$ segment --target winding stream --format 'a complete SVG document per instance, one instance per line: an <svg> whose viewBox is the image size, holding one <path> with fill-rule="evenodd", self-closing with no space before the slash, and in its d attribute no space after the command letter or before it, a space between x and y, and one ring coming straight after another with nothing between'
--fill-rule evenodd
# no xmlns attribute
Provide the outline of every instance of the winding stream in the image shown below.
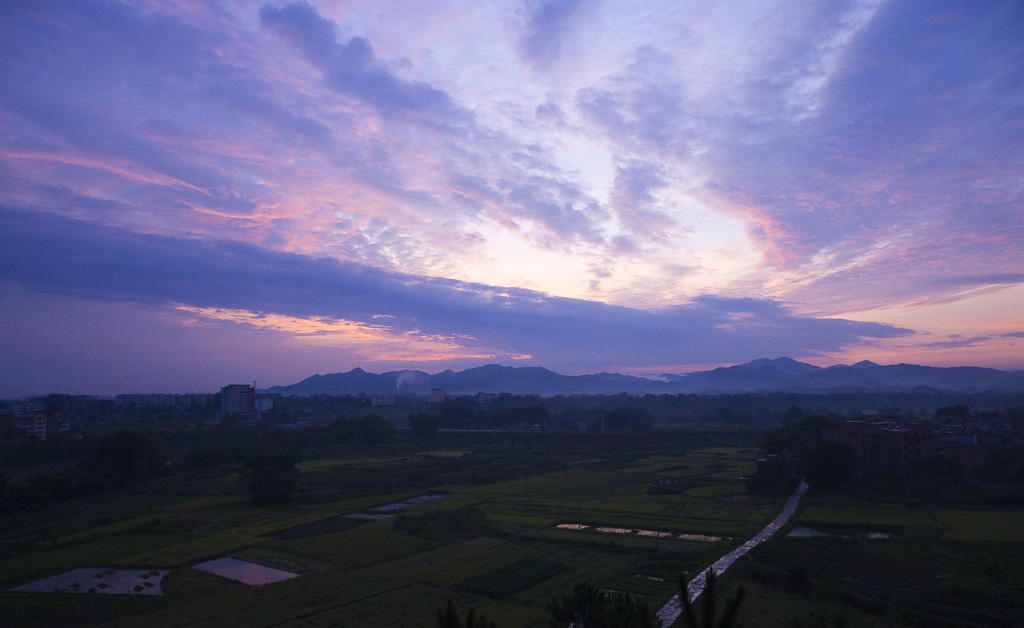
<svg viewBox="0 0 1024 628"><path fill-rule="evenodd" d="M801 498L808 488L807 484L802 481L794 493L789 497L781 513L761 531L737 548L724 556L711 565L717 575L722 573L738 559L762 542L770 538L785 525L795 512ZM676 593L657 613L657 617L662 620L664 626L670 626L682 614L682 606L679 593ZM704 591L707 569L702 569L689 583L687 589L688 597L692 602Z"/></svg>

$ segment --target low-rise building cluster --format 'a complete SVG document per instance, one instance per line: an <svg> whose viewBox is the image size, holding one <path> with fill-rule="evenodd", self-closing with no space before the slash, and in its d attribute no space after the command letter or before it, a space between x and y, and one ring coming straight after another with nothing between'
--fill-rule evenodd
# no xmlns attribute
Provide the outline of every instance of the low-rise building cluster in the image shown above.
<svg viewBox="0 0 1024 628"><path fill-rule="evenodd" d="M1016 427L1008 421L946 416L931 422L905 422L896 417L879 420L851 420L836 428L822 430L822 439L849 444L856 453L859 470L868 477L883 477L896 480L926 478L955 468L963 479L976 479L984 476L991 452L996 451L1009 463L1024 464L1024 426Z"/></svg>

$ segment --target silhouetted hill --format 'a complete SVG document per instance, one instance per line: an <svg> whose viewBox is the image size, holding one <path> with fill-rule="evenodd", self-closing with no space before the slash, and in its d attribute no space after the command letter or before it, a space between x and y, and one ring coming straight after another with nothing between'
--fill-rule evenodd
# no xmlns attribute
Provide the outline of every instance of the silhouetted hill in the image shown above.
<svg viewBox="0 0 1024 628"><path fill-rule="evenodd" d="M883 366L869 361L823 368L784 357L775 359L760 359L744 364L681 375L665 374L655 379L608 373L573 376L562 375L541 367L514 367L492 364L457 372L448 370L432 375L421 371L405 370L374 374L357 368L345 373L315 375L295 384L270 388L265 392L304 395L311 394L404 393L429 394L433 388L441 388L452 394L505 393L550 396L561 394L727 393L740 392L892 392L914 390L1024 392L1024 371L1007 372L989 368L971 367L942 368L905 364Z"/></svg>

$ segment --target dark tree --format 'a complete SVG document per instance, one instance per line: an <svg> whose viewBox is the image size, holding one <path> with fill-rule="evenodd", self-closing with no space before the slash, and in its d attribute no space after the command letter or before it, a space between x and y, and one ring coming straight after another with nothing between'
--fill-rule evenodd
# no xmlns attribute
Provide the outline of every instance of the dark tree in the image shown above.
<svg viewBox="0 0 1024 628"><path fill-rule="evenodd" d="M423 439L431 439L437 437L439 425L439 416L427 413L418 413L409 416L409 423L414 438Z"/></svg>
<svg viewBox="0 0 1024 628"><path fill-rule="evenodd" d="M287 504L294 488L298 481L299 473L295 465L301 458L301 451L292 449L281 449L274 451L262 452L251 455L247 461L243 476L250 493L252 503L256 505L272 505Z"/></svg>
<svg viewBox="0 0 1024 628"><path fill-rule="evenodd" d="M963 472L959 465L953 460L942 456L932 456L921 459L920 470L925 477L940 482L955 483L963 480Z"/></svg>
<svg viewBox="0 0 1024 628"><path fill-rule="evenodd" d="M604 418L605 431L632 431L636 432L649 431L653 430L652 423L653 418L649 411L643 408L616 408L607 413Z"/></svg>
<svg viewBox="0 0 1024 628"><path fill-rule="evenodd" d="M394 435L395 431L394 427L381 416L374 414L365 417L353 420L357 441L361 443L374 444L378 444L386 442Z"/></svg>
<svg viewBox="0 0 1024 628"><path fill-rule="evenodd" d="M164 471L166 467L166 461L162 455L157 441L142 432L131 430L120 430L113 433L103 435L93 446L87 456L79 465L82 470L92 472L99 476L106 488L115 489L131 486L147 476L156 475Z"/></svg>
<svg viewBox="0 0 1024 628"><path fill-rule="evenodd" d="M340 418L323 430L323 438L330 442L341 443L379 444L388 441L395 433L394 427L381 416L375 414L364 417L353 419Z"/></svg>
<svg viewBox="0 0 1024 628"><path fill-rule="evenodd" d="M484 616L476 614L476 610L472 608L468 610L464 619L460 618L456 605L452 599L448 598L445 604L440 607L437 612L434 628L496 628L496 624L492 621L488 622Z"/></svg>
<svg viewBox="0 0 1024 628"><path fill-rule="evenodd" d="M682 615L686 628L732 628L737 625L739 611L746 593L745 587L740 586L733 597L719 601L717 577L713 569L709 567L706 573L705 587L698 604L691 603L687 590L689 582L686 573L680 573L678 579L683 612Z"/></svg>
<svg viewBox="0 0 1024 628"><path fill-rule="evenodd" d="M626 594L620 593L614 595L604 592L586 583L581 583L575 586L572 594L563 596L562 599L554 598L548 604L551 615L550 625L555 628L659 628L663 625L648 604L641 602Z"/></svg>
<svg viewBox="0 0 1024 628"><path fill-rule="evenodd" d="M821 433L823 429L834 428L839 427L839 423L827 417L819 415L813 415L802 419L796 422L793 427L798 431L802 433L812 442L816 442L821 440Z"/></svg>
<svg viewBox="0 0 1024 628"><path fill-rule="evenodd" d="M935 412L935 417L940 418L946 416L950 416L957 417L962 419L969 418L970 414L969 407L962 404L949 406L938 408Z"/></svg>
<svg viewBox="0 0 1024 628"><path fill-rule="evenodd" d="M761 446L765 454L780 454L787 451L797 458L802 459L806 457L812 448L812 442L805 432L791 426L775 429L767 432Z"/></svg>
<svg viewBox="0 0 1024 628"><path fill-rule="evenodd" d="M821 490L833 490L847 487L856 468L856 453L853 447L847 444L833 441L822 441L815 446L805 466L806 476L806 481L811 488Z"/></svg>
<svg viewBox="0 0 1024 628"><path fill-rule="evenodd" d="M989 448L985 453L980 474L982 480L989 482L1004 482L1008 480L1010 475L1010 462L1004 453L1000 450L996 448Z"/></svg>

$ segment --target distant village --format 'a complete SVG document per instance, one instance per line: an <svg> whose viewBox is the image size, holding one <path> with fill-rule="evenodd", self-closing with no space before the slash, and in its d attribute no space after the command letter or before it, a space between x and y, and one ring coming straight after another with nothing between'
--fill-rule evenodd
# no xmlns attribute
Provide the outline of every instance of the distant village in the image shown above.
<svg viewBox="0 0 1024 628"><path fill-rule="evenodd" d="M933 420L907 420L900 416L876 418L872 420L847 420L839 427L821 429L821 440L847 444L855 450L858 471L869 477L896 480L931 479L1002 480L1011 466L1024 464L1024 422L1008 420L1005 416L991 413L972 413L965 405L940 409Z"/></svg>
<svg viewBox="0 0 1024 628"><path fill-rule="evenodd" d="M258 392L255 383L226 385L217 393L159 394L120 394L112 398L83 395L54 394L22 400L0 401L0 444L60 438L81 438L89 430L104 425L186 424L199 427L227 423L275 429L296 429L325 426L347 413L381 412L397 429L409 429L409 417L432 417L440 429L499 429L523 431L637 431L693 420L762 429L793 420L793 416L765 405L771 395L584 395L548 398L507 394L450 395L443 389L435 389L429 394L365 394L293 396ZM853 410L843 413L818 406L815 412L828 415L829 421L820 431L819 439L849 445L855 453L858 476L896 481L920 479L993 480L1010 468L1024 468L1024 412L1020 408L975 410L959 404L942 407L928 412ZM771 454L763 460L792 455L784 452ZM788 399L775 393L775 405Z"/></svg>

